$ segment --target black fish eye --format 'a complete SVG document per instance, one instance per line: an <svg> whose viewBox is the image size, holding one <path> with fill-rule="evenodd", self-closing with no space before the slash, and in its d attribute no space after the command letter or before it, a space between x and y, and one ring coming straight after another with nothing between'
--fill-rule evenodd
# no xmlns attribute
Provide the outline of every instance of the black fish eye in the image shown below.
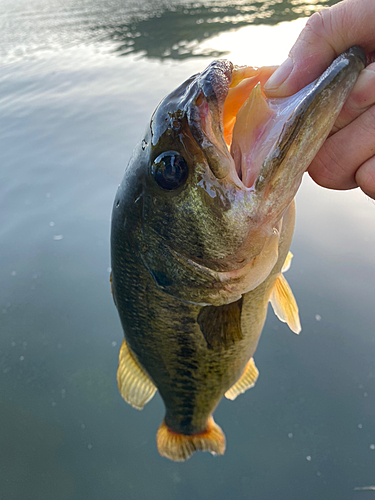
<svg viewBox="0 0 375 500"><path fill-rule="evenodd" d="M167 190L172 190L177 188L184 184L188 176L188 166L184 158L178 153L174 151L166 151L158 156L154 161L152 165L152 173L156 181L161 188Z"/></svg>

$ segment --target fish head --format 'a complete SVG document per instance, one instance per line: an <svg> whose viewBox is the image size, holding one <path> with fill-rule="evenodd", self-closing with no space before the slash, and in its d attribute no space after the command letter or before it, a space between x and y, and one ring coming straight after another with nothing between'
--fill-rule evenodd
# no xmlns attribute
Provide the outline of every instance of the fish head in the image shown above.
<svg viewBox="0 0 375 500"><path fill-rule="evenodd" d="M134 153L118 197L129 192L127 185L132 184L131 194L126 205L126 219L144 265L160 289L181 300L202 305L219 305L232 302L257 286L269 275L278 257L279 240L283 216L298 190L303 174L326 138L359 73L364 68L364 54L356 46L337 58L320 78L293 96L283 99L267 99L261 88L275 68L235 67L226 60L213 61L203 72L191 77L165 98L156 109L142 141Z"/></svg>

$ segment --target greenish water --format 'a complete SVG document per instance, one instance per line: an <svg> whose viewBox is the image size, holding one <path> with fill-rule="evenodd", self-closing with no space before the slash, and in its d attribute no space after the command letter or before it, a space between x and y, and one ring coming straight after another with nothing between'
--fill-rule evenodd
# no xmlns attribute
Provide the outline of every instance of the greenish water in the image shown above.
<svg viewBox="0 0 375 500"><path fill-rule="evenodd" d="M2 0L0 14L0 333L0 500L208 499L269 500L366 500L375 497L374 491L359 491L354 488L375 485L375 204L358 191L342 193L323 190L306 178L297 196L297 227L292 249L295 256L288 278L299 304L303 331L298 338L270 312L255 359L261 375L255 388L233 402L223 400L214 416L227 435L227 451L223 458L198 453L184 464L174 464L158 456L154 435L163 417L163 404L157 395L140 414L119 397L115 380L118 351L123 335L109 289L109 221L114 194L132 150L160 99L191 74L203 69L213 57L226 53L227 58L252 64L280 63L303 25L302 17L331 2L302 1L228 2L216 0L200 2L114 1Z"/></svg>

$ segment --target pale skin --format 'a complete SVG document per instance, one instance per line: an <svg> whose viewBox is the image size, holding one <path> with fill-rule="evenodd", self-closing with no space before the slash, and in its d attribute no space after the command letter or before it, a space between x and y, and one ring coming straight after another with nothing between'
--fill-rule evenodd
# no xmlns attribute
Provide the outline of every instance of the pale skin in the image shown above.
<svg viewBox="0 0 375 500"><path fill-rule="evenodd" d="M286 60L271 77L264 88L268 97L284 97L295 93L319 76L337 56L353 45L358 45L364 50L370 63L361 73L328 138L308 169L310 176L320 185L327 188L342 190L360 187L366 194L375 200L375 61L375 36L375 0L344 0L332 7L324 9L310 17Z"/></svg>

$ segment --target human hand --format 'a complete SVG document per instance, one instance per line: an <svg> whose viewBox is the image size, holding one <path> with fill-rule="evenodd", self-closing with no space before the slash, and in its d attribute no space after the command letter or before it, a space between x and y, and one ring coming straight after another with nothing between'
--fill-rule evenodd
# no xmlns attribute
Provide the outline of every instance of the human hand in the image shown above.
<svg viewBox="0 0 375 500"><path fill-rule="evenodd" d="M268 97L284 97L295 93L319 76L337 56L353 45L358 45L365 51L369 62L375 57L375 0L345 0L330 8L324 9L310 17L305 27L291 50L287 59L270 78L264 88ZM333 189L351 189L359 186L367 195L375 199L375 62L367 66L361 73L346 102L329 136L308 169L310 176L321 186Z"/></svg>

